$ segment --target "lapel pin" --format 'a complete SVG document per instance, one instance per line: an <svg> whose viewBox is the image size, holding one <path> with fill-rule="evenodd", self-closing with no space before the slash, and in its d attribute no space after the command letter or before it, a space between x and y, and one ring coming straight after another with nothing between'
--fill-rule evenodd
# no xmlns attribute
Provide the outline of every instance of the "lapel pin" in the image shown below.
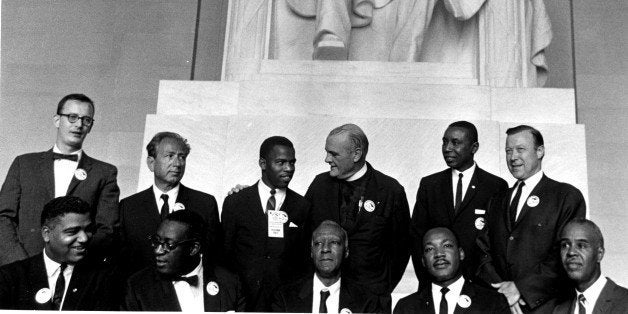
<svg viewBox="0 0 628 314"><path fill-rule="evenodd" d="M471 188L474 189L476 188L475 185L472 185Z"/></svg>
<svg viewBox="0 0 628 314"><path fill-rule="evenodd" d="M468 296L463 294L459 297L458 301L458 305L462 308L468 308L472 303L471 298Z"/></svg>
<svg viewBox="0 0 628 314"><path fill-rule="evenodd" d="M374 202L372 200L368 200L364 202L364 209L368 212L372 212L374 211L376 207Z"/></svg>
<svg viewBox="0 0 628 314"><path fill-rule="evenodd" d="M76 288L75 288L71 291L74 293L76 293L78 289Z"/></svg>
<svg viewBox="0 0 628 314"><path fill-rule="evenodd" d="M212 296L214 296L218 294L219 292L219 288L218 284L214 281L211 281L207 284L206 289L207 293Z"/></svg>
<svg viewBox="0 0 628 314"><path fill-rule="evenodd" d="M536 207L540 202L539 196L533 195L527 199L527 202L526 202L529 207Z"/></svg>
<svg viewBox="0 0 628 314"><path fill-rule="evenodd" d="M85 180L87 177L87 173L84 169L80 168L79 168L75 170L74 175L76 178L77 179L81 181Z"/></svg>
<svg viewBox="0 0 628 314"><path fill-rule="evenodd" d="M352 314L352 311L351 310L347 308L343 308L340 312L340 314Z"/></svg>
<svg viewBox="0 0 628 314"><path fill-rule="evenodd" d="M40 303L38 304L43 304L47 302L51 299L52 295L51 290L48 288L42 288L36 293L35 298L36 302Z"/></svg>

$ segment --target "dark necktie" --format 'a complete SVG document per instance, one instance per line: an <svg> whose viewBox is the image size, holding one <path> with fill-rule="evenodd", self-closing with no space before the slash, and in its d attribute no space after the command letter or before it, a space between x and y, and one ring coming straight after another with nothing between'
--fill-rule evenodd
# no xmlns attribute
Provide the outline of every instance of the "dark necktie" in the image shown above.
<svg viewBox="0 0 628 314"><path fill-rule="evenodd" d="M327 310L326 301L330 295L330 292L327 290L321 290L320 293L320 298L319 313L327 313Z"/></svg>
<svg viewBox="0 0 628 314"><path fill-rule="evenodd" d="M463 189L462 183L463 173L459 173L459 176L456 189L456 194L455 201L454 212L457 213L462 202L462 187Z"/></svg>
<svg viewBox="0 0 628 314"><path fill-rule="evenodd" d="M162 222L168 216L169 212L169 206L168 201L169 197L167 194L163 194L162 193L161 198L163 201L164 202L161 208L160 214Z"/></svg>
<svg viewBox="0 0 628 314"><path fill-rule="evenodd" d="M197 275L193 275L195 276L183 277L178 277L174 280L177 281L184 281L188 283L191 287L197 287L198 285L199 279Z"/></svg>
<svg viewBox="0 0 628 314"><path fill-rule="evenodd" d="M577 300L578 298L578 314L586 314L586 310L584 302L586 301L586 299L583 294L579 294Z"/></svg>
<svg viewBox="0 0 628 314"><path fill-rule="evenodd" d="M53 159L57 160L62 159L64 159L76 162L77 160L78 162L78 155L74 154L66 154L54 153L53 151Z"/></svg>
<svg viewBox="0 0 628 314"><path fill-rule="evenodd" d="M525 185L524 181L518 181L518 187L515 195L510 205L509 211L510 215L511 224L513 227L516 221L517 209L518 205L521 195L523 186Z"/></svg>
<svg viewBox="0 0 628 314"><path fill-rule="evenodd" d="M448 314L448 304L446 298L446 293L450 291L449 290L447 287L443 287L441 290L442 295L440 303L439 312L439 314Z"/></svg>
<svg viewBox="0 0 628 314"><path fill-rule="evenodd" d="M266 212L270 211L275 210L276 202L275 195L276 191L275 189L271 189L270 193L271 195L268 199L266 206Z"/></svg>
<svg viewBox="0 0 628 314"><path fill-rule="evenodd" d="M66 269L67 265L68 264L63 263L61 264L60 265L60 269L58 277L56 281L54 293L52 301L54 306L54 310L59 310L61 307L61 305L65 289L65 283L64 270Z"/></svg>

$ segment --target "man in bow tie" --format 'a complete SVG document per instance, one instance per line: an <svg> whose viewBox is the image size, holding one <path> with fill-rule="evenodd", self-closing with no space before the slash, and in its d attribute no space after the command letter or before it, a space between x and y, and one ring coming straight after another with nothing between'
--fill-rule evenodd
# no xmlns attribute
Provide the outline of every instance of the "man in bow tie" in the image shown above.
<svg viewBox="0 0 628 314"><path fill-rule="evenodd" d="M95 222L96 230L90 249L90 257L101 259L111 255L113 226L118 221L118 207L119 189L117 183L117 167L88 156L82 149L83 143L94 124L94 103L90 98L82 94L69 94L59 101L53 120L57 133L54 147L48 151L21 155L13 161L0 192L0 237L4 240L0 241L0 265L23 259L40 253L44 244L40 241L39 220L44 204L56 197L68 195L76 196L87 202L95 213Z"/></svg>

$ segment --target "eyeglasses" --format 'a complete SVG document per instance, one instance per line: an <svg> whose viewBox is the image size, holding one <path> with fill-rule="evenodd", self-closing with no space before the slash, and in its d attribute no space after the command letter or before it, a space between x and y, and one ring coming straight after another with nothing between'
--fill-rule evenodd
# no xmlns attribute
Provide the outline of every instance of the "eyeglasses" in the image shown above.
<svg viewBox="0 0 628 314"><path fill-rule="evenodd" d="M153 249L158 249L159 247L163 247L164 252L169 252L176 249L178 247L183 244L190 242L197 241L196 239L189 239L177 242L171 243L160 240L162 239L157 235L153 235L148 238L150 242Z"/></svg>
<svg viewBox="0 0 628 314"><path fill-rule="evenodd" d="M79 115L75 114L66 114L58 113L59 116L63 116L67 117L67 118L70 123L74 123L80 119L81 120L83 125L87 126L91 126L95 120L91 117L87 116L84 116L80 117Z"/></svg>

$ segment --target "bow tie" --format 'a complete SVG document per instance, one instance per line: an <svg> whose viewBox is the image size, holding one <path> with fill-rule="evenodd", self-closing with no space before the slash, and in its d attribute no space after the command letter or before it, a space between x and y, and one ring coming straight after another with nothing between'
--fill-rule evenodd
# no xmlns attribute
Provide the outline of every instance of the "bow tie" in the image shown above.
<svg viewBox="0 0 628 314"><path fill-rule="evenodd" d="M183 281L187 282L190 286L195 287L199 284L198 283L199 279L197 275L193 275L195 276L183 277L178 277L173 280L176 281Z"/></svg>
<svg viewBox="0 0 628 314"><path fill-rule="evenodd" d="M76 162L78 161L78 155L74 154L62 154L53 152L53 159L56 160L60 159L64 159Z"/></svg>

